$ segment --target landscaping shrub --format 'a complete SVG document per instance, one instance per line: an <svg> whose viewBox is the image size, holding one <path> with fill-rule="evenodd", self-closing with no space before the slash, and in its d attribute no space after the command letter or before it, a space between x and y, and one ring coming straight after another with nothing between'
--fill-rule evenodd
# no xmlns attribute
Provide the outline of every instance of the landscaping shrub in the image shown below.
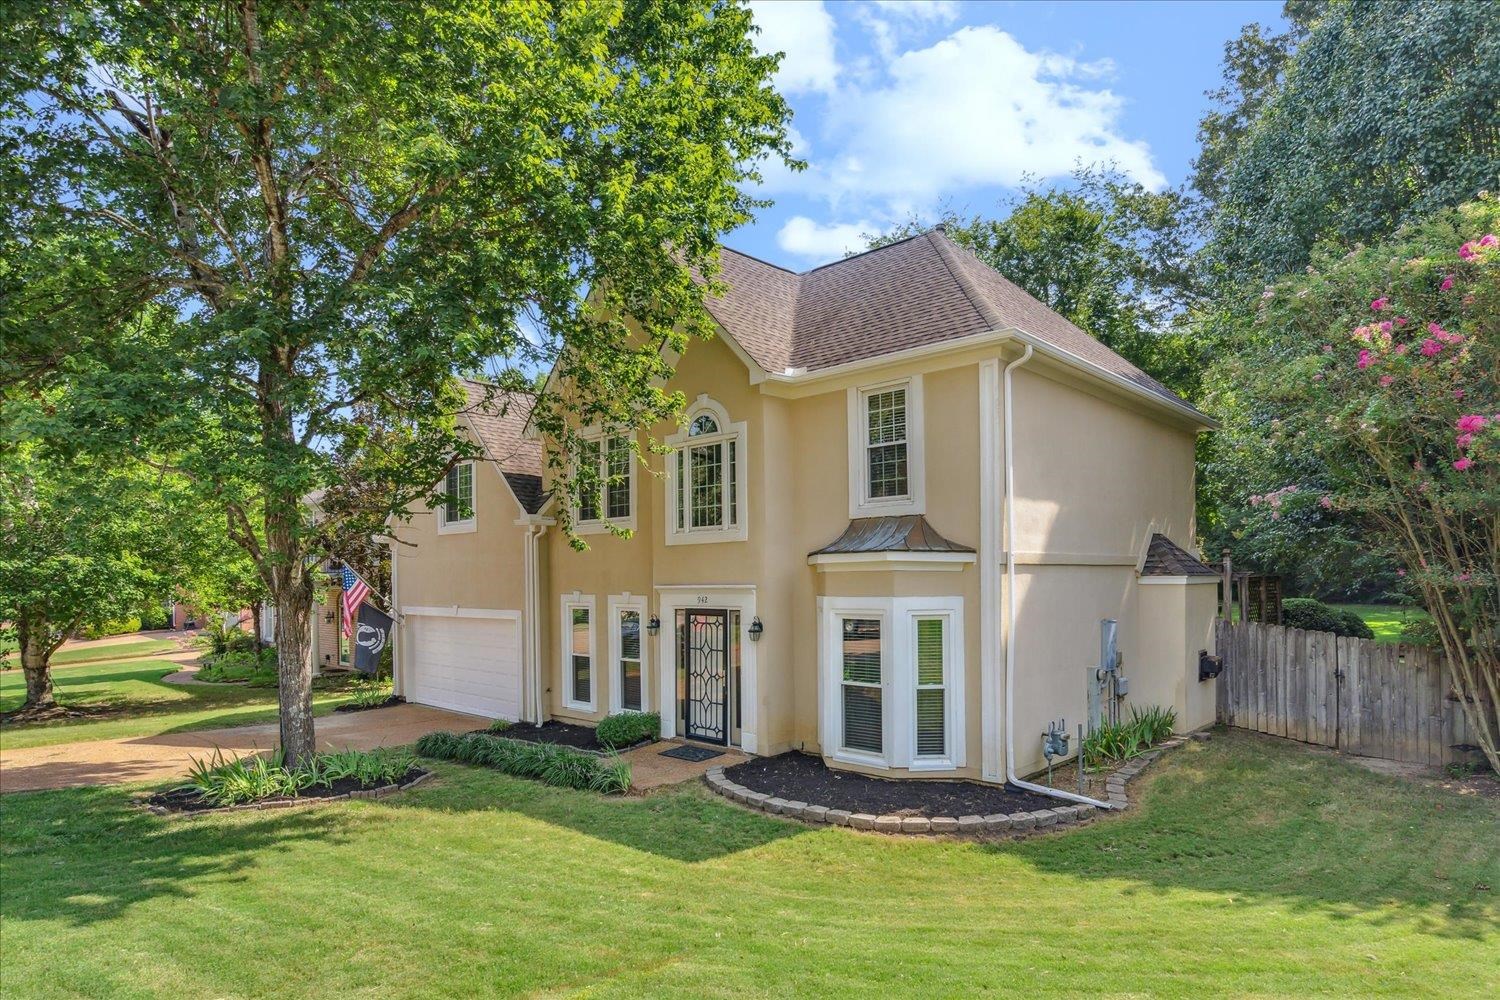
<svg viewBox="0 0 1500 1000"><path fill-rule="evenodd" d="M633 712L622 712L609 715L599 722L595 731L596 738L600 744L610 749L628 747L646 740L659 738L660 732L660 717L658 713Z"/></svg>
<svg viewBox="0 0 1500 1000"><path fill-rule="evenodd" d="M1426 616L1407 621L1402 627L1400 642L1411 645L1441 648L1441 640L1436 623Z"/></svg>
<svg viewBox="0 0 1500 1000"><path fill-rule="evenodd" d="M561 745L533 743L493 736L481 732L461 735L439 731L422 736L415 744L416 751L423 756L489 767L516 776L536 779L555 786L607 793L623 793L630 788L630 767L616 758L606 758Z"/></svg>
<svg viewBox="0 0 1500 1000"><path fill-rule="evenodd" d="M165 607L153 604L140 614L141 630L145 631L169 629L172 625Z"/></svg>
<svg viewBox="0 0 1500 1000"><path fill-rule="evenodd" d="M354 688L351 703L362 708L372 708L382 705L389 700L393 692L392 685L388 682L383 682L376 680L368 680L357 683Z"/></svg>
<svg viewBox="0 0 1500 1000"><path fill-rule="evenodd" d="M251 651L228 651L215 655L206 656L197 676L199 680L218 683L241 681L247 682L252 686L275 686L277 682L276 652L274 647L267 647L258 655Z"/></svg>
<svg viewBox="0 0 1500 1000"><path fill-rule="evenodd" d="M508 720L502 719L494 719L487 728L490 733L501 733L510 728L514 724Z"/></svg>
<svg viewBox="0 0 1500 1000"><path fill-rule="evenodd" d="M363 789L393 784L417 766L415 754L403 748L366 751L352 750L317 754L302 766L291 769L286 767L279 752L268 757L251 755L227 760L218 749L206 760L193 760L185 787L195 791L214 806L236 805L273 797L294 796L313 786L331 788L340 780L355 779Z"/></svg>
<svg viewBox="0 0 1500 1000"><path fill-rule="evenodd" d="M142 621L138 616L124 619L109 620L98 624L86 626L82 631L84 638L90 640L137 632L141 630Z"/></svg>
<svg viewBox="0 0 1500 1000"><path fill-rule="evenodd" d="M1104 764L1123 763L1171 736L1175 726L1175 709L1157 706L1145 709L1132 708L1130 718L1117 724L1103 723L1085 738L1082 750L1087 767L1096 767Z"/></svg>
<svg viewBox="0 0 1500 1000"><path fill-rule="evenodd" d="M1373 638L1373 632L1358 615L1351 611L1332 608L1312 598L1288 598L1283 601L1283 624L1288 627L1314 631L1329 632L1337 635L1361 638Z"/></svg>

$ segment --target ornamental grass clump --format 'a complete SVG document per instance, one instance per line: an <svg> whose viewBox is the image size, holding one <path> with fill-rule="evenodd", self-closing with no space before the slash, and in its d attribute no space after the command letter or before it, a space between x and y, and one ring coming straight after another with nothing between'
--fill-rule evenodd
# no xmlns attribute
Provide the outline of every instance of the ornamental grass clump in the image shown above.
<svg viewBox="0 0 1500 1000"><path fill-rule="evenodd" d="M1130 718L1117 723L1103 723L1085 737L1082 750L1086 767L1093 768L1109 764L1123 763L1171 737L1175 726L1175 710L1166 707L1154 706L1146 709L1132 708Z"/></svg>
<svg viewBox="0 0 1500 1000"><path fill-rule="evenodd" d="M1324 249L1305 272L1265 288L1238 374L1237 394L1252 403L1252 420L1292 481L1262 502L1268 527L1307 497L1301 516L1317 519L1345 518L1360 530L1364 549L1388 555L1390 568L1430 614L1472 736L1494 769L1500 769L1500 517L1500 236L1500 204L1482 192L1479 200L1399 230L1387 242L1346 252Z"/></svg>
<svg viewBox="0 0 1500 1000"><path fill-rule="evenodd" d="M629 790L631 778L629 765L613 757L602 757L562 745L535 743L493 736L481 731L462 735L439 731L424 735L415 744L416 752L422 756L488 767L516 776L535 779L551 785L618 795Z"/></svg>
<svg viewBox="0 0 1500 1000"><path fill-rule="evenodd" d="M294 797L313 787L331 788L340 781L353 780L363 790L397 783L418 765L416 755L403 748L366 751L351 750L316 754L297 767L287 767L280 752L266 756L253 755L227 759L218 749L206 760L193 760L184 788L195 792L208 804L220 807L242 804L271 798Z"/></svg>

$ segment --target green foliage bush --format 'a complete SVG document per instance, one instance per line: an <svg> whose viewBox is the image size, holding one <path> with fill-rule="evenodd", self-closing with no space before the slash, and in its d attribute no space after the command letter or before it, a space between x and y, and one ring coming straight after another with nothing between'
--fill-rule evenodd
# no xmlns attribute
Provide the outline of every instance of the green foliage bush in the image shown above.
<svg viewBox="0 0 1500 1000"><path fill-rule="evenodd" d="M1103 724L1085 737L1082 750L1086 767L1097 767L1105 764L1122 763L1170 737L1175 726L1175 709L1155 706L1145 709L1132 708L1130 718L1117 724Z"/></svg>
<svg viewBox="0 0 1500 1000"><path fill-rule="evenodd" d="M215 655L206 656L197 676L199 680L218 683L243 681L255 686L275 686L277 682L275 646L267 646L258 655L252 651L228 651Z"/></svg>
<svg viewBox="0 0 1500 1000"><path fill-rule="evenodd" d="M93 625L86 626L82 631L85 639L98 639L117 635L128 634L140 631L142 626L141 617L126 618L110 620Z"/></svg>
<svg viewBox="0 0 1500 1000"><path fill-rule="evenodd" d="M376 707L384 704L391 697L393 690L390 682L382 682L378 680L366 680L355 684L351 701L354 705L364 708Z"/></svg>
<svg viewBox="0 0 1500 1000"><path fill-rule="evenodd" d="M415 744L416 751L423 756L489 767L516 776L537 779L551 785L605 793L623 794L630 788L631 775L629 765L616 758L606 758L562 745L533 743L489 735L483 732L462 734L439 731L422 736Z"/></svg>
<svg viewBox="0 0 1500 1000"><path fill-rule="evenodd" d="M167 629L171 627L170 619L166 608L159 604L154 603L147 606L140 614L141 630L146 631Z"/></svg>
<svg viewBox="0 0 1500 1000"><path fill-rule="evenodd" d="M218 749L207 760L193 760L185 787L195 790L207 801L216 806L236 805L273 797L294 796L311 787L331 788L337 781L355 778L362 789L391 785L406 775L417 764L415 755L403 748L368 751L353 750L313 755L304 766L287 769L280 753L265 756L251 755L227 760Z"/></svg>
<svg viewBox="0 0 1500 1000"><path fill-rule="evenodd" d="M1403 626L1401 634L1401 642L1410 645L1432 647L1436 648L1441 647L1441 638L1436 623L1426 617L1409 619Z"/></svg>
<svg viewBox="0 0 1500 1000"><path fill-rule="evenodd" d="M595 734L600 744L610 749L617 749L631 746L649 739L657 739L660 734L660 717L658 713L633 712L622 712L609 715L598 723Z"/></svg>
<svg viewBox="0 0 1500 1000"><path fill-rule="evenodd" d="M1336 609L1310 598L1289 598L1282 601L1283 623L1286 627L1331 633L1342 636L1361 638L1373 638L1373 630L1354 612L1344 609Z"/></svg>

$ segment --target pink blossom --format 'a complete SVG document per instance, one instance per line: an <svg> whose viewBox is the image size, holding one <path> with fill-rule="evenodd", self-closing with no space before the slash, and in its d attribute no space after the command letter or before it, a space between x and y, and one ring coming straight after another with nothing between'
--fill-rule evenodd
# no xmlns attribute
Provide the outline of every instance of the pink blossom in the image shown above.
<svg viewBox="0 0 1500 1000"><path fill-rule="evenodd" d="M1263 499L1262 495L1253 495L1249 497L1249 502L1251 506L1259 506Z"/></svg>
<svg viewBox="0 0 1500 1000"><path fill-rule="evenodd" d="M1435 339L1428 338L1423 340L1421 347L1421 354L1429 358L1442 352L1443 345Z"/></svg>
<svg viewBox="0 0 1500 1000"><path fill-rule="evenodd" d="M1403 316L1398 316L1395 321L1395 323L1398 328L1405 327L1409 321L1407 317Z"/></svg>
<svg viewBox="0 0 1500 1000"><path fill-rule="evenodd" d="M1452 391L1453 398L1456 400L1461 400L1465 394L1465 390L1461 388L1457 388Z"/></svg>
<svg viewBox="0 0 1500 1000"><path fill-rule="evenodd" d="M1271 520L1278 520L1282 517L1279 512L1273 512L1271 516Z"/></svg>
<svg viewBox="0 0 1500 1000"><path fill-rule="evenodd" d="M1333 505L1331 497L1325 495L1319 498L1319 505L1324 509L1332 509Z"/></svg>
<svg viewBox="0 0 1500 1000"><path fill-rule="evenodd" d="M1332 353L1334 349L1331 344L1323 344L1322 347L1322 352L1326 354Z"/></svg>
<svg viewBox="0 0 1500 1000"><path fill-rule="evenodd" d="M1360 326L1353 331L1352 335L1356 338L1365 342L1369 342L1372 332L1370 326Z"/></svg>
<svg viewBox="0 0 1500 1000"><path fill-rule="evenodd" d="M1388 303L1388 298L1383 296L1371 301L1370 308L1374 311L1381 311L1387 307Z"/></svg>
<svg viewBox="0 0 1500 1000"><path fill-rule="evenodd" d="M1262 294L1262 300L1271 300L1274 296L1274 288L1271 286L1266 286Z"/></svg>
<svg viewBox="0 0 1500 1000"><path fill-rule="evenodd" d="M1474 244L1471 242L1466 242L1460 248L1458 252L1459 256L1465 260L1472 259L1475 255Z"/></svg>
<svg viewBox="0 0 1500 1000"><path fill-rule="evenodd" d="M1440 284L1440 291L1447 291L1452 289L1455 283L1453 274L1448 274Z"/></svg>
<svg viewBox="0 0 1500 1000"><path fill-rule="evenodd" d="M1472 442L1473 438L1473 433L1464 433L1458 435L1455 440L1457 447L1462 450L1466 450Z"/></svg>
<svg viewBox="0 0 1500 1000"><path fill-rule="evenodd" d="M1323 373L1316 373L1311 377L1315 381L1322 381L1324 377Z"/></svg>
<svg viewBox="0 0 1500 1000"><path fill-rule="evenodd" d="M1406 577L1406 572L1404 568L1399 568L1395 571L1398 577Z"/></svg>
<svg viewBox="0 0 1500 1000"><path fill-rule="evenodd" d="M1403 343L1404 344L1397 344L1395 348L1395 353L1398 355L1404 355L1408 349L1408 345Z"/></svg>
<svg viewBox="0 0 1500 1000"><path fill-rule="evenodd" d="M1379 380L1379 384L1383 387L1388 387L1393 383L1394 377L1390 375L1382 375Z"/></svg>
<svg viewBox="0 0 1500 1000"><path fill-rule="evenodd" d="M1370 366L1373 362L1371 350L1364 349L1359 352L1357 367L1360 369L1364 369Z"/></svg>
<svg viewBox="0 0 1500 1000"><path fill-rule="evenodd" d="M1427 329L1430 334L1437 335L1444 332L1442 327L1437 322L1430 322L1427 327Z"/></svg>
<svg viewBox="0 0 1500 1000"><path fill-rule="evenodd" d="M1456 430L1460 433L1474 433L1484 428L1489 422L1488 418L1481 414L1468 414L1460 417L1456 423Z"/></svg>
<svg viewBox="0 0 1500 1000"><path fill-rule="evenodd" d="M1487 234L1479 240L1479 245L1486 247L1495 246L1497 242L1497 237L1493 234Z"/></svg>
<svg viewBox="0 0 1500 1000"><path fill-rule="evenodd" d="M1473 464L1471 459L1466 456L1457 460L1452 463L1453 468L1458 471L1466 471Z"/></svg>
<svg viewBox="0 0 1500 1000"><path fill-rule="evenodd" d="M1394 327L1391 321L1384 321L1379 324L1379 328L1383 333L1388 335Z"/></svg>
<svg viewBox="0 0 1500 1000"><path fill-rule="evenodd" d="M1471 574L1467 572L1457 574L1457 581L1461 583L1468 583L1472 578Z"/></svg>

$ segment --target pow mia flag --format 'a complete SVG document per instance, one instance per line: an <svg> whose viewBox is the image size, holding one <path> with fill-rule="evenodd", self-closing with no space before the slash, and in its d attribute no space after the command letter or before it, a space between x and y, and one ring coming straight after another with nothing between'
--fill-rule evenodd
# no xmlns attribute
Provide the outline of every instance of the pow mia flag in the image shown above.
<svg viewBox="0 0 1500 1000"><path fill-rule="evenodd" d="M382 654L389 642L393 623L392 617L367 603L360 606L357 623L353 637L354 649L354 668L361 674L376 675Z"/></svg>

